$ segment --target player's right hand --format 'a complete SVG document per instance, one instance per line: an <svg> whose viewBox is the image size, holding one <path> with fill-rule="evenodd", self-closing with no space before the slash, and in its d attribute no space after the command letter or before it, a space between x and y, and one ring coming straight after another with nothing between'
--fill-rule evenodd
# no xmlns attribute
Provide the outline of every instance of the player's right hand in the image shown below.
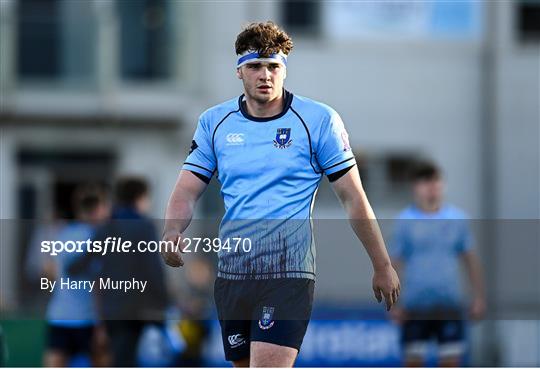
<svg viewBox="0 0 540 369"><path fill-rule="evenodd" d="M181 253L184 246L182 238L182 234L175 231L172 231L164 233L162 240L170 244L179 245L179 249L177 251L175 248L171 249L171 247L162 247L161 251L161 255L166 264L172 267L179 267L184 265L184 261L182 260Z"/></svg>
<svg viewBox="0 0 540 369"><path fill-rule="evenodd" d="M394 268L390 265L389 265L380 269L375 269L373 279L373 290L376 298L379 303L384 299L388 310L389 312L393 305L397 303L400 293L400 282L397 274Z"/></svg>

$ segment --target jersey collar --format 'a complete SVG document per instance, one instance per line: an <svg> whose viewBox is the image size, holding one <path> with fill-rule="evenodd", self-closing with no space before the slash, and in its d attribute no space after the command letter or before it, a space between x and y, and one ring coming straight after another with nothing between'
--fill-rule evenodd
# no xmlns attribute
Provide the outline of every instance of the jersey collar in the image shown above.
<svg viewBox="0 0 540 369"><path fill-rule="evenodd" d="M283 95L285 103L282 112L276 115L269 117L255 117L249 114L243 103L244 93L239 97L238 102L239 108L243 116L247 119L258 122L264 122L274 120L279 118L286 114L289 109L293 99L293 94L283 88Z"/></svg>

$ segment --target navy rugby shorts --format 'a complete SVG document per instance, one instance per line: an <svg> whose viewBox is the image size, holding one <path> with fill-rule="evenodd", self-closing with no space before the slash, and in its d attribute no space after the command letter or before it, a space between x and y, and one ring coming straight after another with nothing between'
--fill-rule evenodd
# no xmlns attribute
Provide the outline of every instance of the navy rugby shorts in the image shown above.
<svg viewBox="0 0 540 369"><path fill-rule="evenodd" d="M235 361L249 357L250 342L257 341L270 343L294 348L299 350L306 332L312 309L314 289L314 280L303 278L282 278L259 280L230 280L222 278L217 278L214 285L214 296L220 323L226 360Z"/></svg>

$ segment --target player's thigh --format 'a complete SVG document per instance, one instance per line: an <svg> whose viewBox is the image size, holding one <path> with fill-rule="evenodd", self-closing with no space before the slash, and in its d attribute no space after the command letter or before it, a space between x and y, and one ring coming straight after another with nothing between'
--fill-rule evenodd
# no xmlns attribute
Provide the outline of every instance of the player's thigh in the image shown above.
<svg viewBox="0 0 540 369"><path fill-rule="evenodd" d="M283 346L271 343L265 342L252 341L250 351L250 367L292 367L296 359L298 353L297 349L291 347Z"/></svg>

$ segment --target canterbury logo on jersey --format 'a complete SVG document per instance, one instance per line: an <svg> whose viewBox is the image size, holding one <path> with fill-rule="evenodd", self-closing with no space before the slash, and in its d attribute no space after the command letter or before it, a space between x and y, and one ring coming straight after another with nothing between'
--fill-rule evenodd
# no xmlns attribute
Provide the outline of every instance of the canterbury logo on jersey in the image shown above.
<svg viewBox="0 0 540 369"><path fill-rule="evenodd" d="M232 335L228 336L228 341L232 349L233 348L239 346L245 342L245 340L242 336L242 334L234 334L236 335Z"/></svg>
<svg viewBox="0 0 540 369"><path fill-rule="evenodd" d="M242 133L230 133L226 135L227 145L243 145L244 143L244 134Z"/></svg>

